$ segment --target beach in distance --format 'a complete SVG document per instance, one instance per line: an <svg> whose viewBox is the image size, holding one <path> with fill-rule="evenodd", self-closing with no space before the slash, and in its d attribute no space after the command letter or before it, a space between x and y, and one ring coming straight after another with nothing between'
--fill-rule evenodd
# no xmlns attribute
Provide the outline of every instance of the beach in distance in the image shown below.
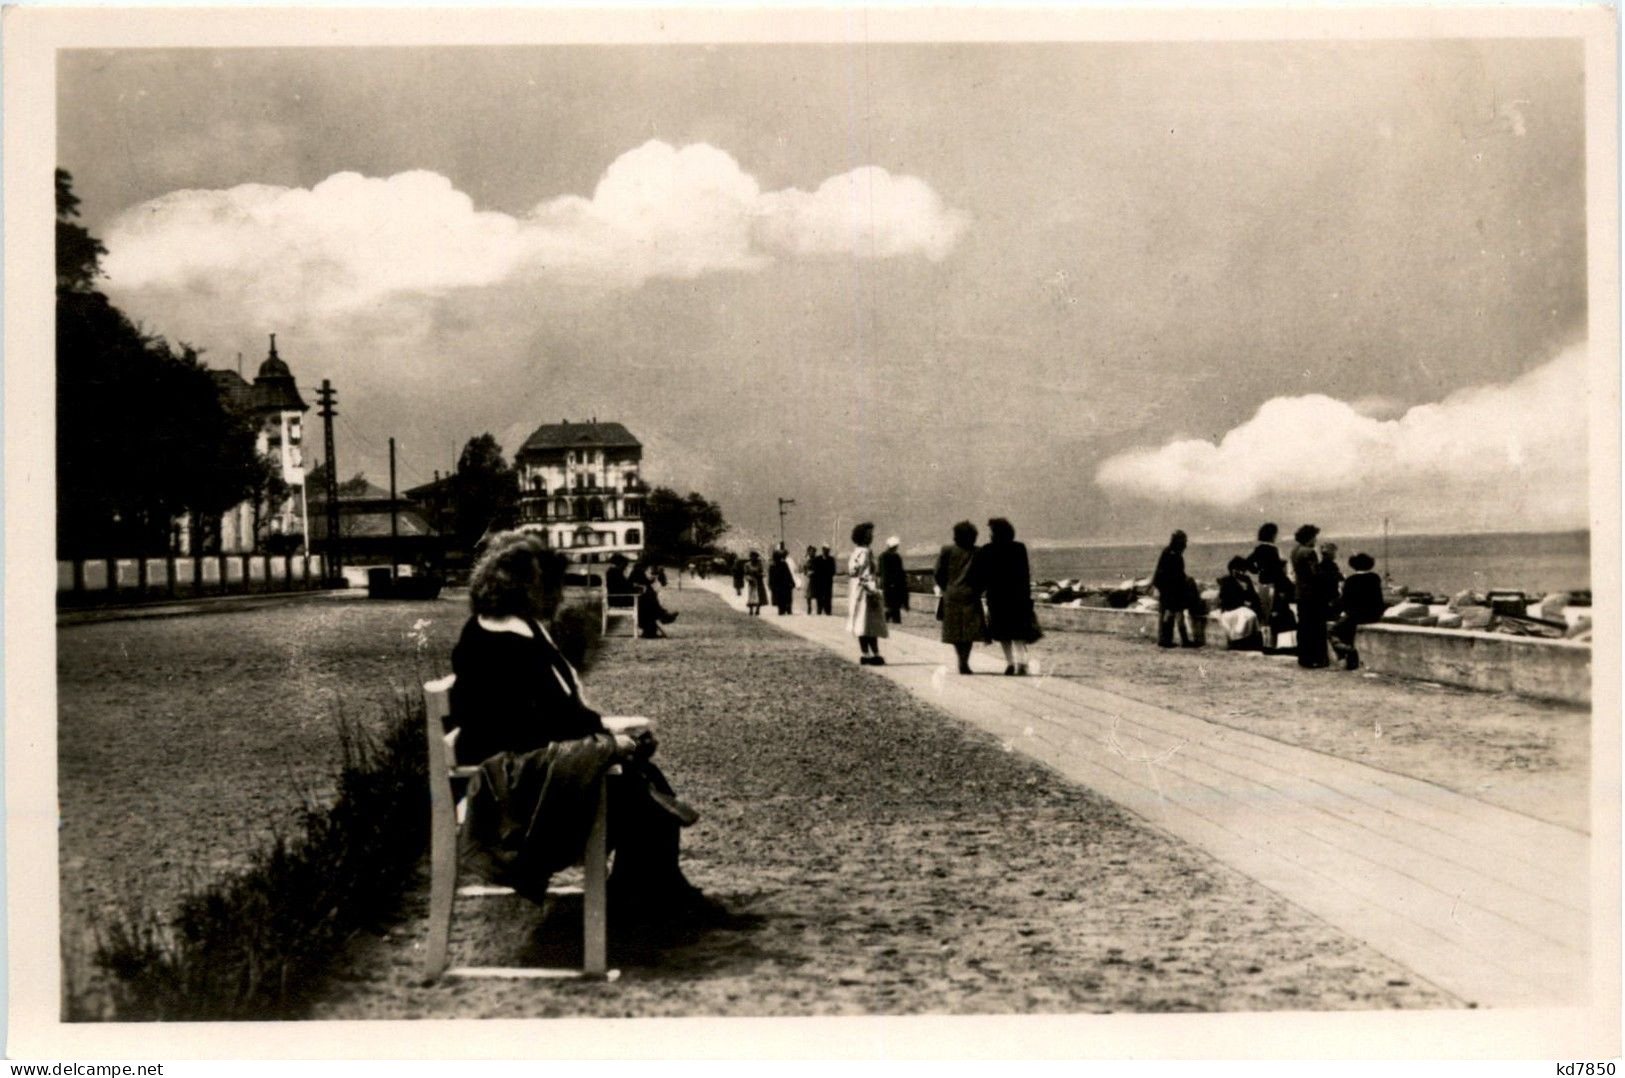
<svg viewBox="0 0 1625 1078"><path fill-rule="evenodd" d="M1557 532L1523 532L1440 535L1390 535L1384 556L1384 538L1323 533L1322 538L1338 543L1340 564L1356 552L1365 551L1378 560L1377 569L1396 586L1449 595L1464 590L1514 589L1533 594L1590 589L1590 532L1580 530ZM1166 539L1159 542L1110 546L1029 544L1033 581L1078 579L1087 584L1113 584L1150 575ZM1199 581L1210 581L1223 574L1230 556L1248 554L1257 543L1243 539L1202 541L1193 540L1186 552L1187 571ZM909 568L930 568L933 555L907 557ZM1284 526L1280 546L1284 556L1291 550L1290 526Z"/></svg>

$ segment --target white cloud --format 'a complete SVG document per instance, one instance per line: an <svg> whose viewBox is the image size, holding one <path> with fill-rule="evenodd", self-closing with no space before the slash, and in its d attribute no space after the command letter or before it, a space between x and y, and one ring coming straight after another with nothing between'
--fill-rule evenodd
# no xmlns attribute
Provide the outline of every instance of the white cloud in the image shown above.
<svg viewBox="0 0 1625 1078"><path fill-rule="evenodd" d="M609 166L589 199L570 194L546 201L521 217L476 210L471 199L441 175L417 170L381 179L340 172L309 189L250 184L223 190L179 190L124 211L106 228L106 274L115 293L179 290L243 300L254 314L330 312L365 307L391 296L432 294L511 281L568 279L628 288L654 277L690 278L711 272L753 270L784 257L845 254L860 257L945 256L965 226L963 216L949 209L924 181L868 166L824 181L812 195L796 189L765 193L728 153L702 143L679 148L654 140L622 155Z"/></svg>
<svg viewBox="0 0 1625 1078"><path fill-rule="evenodd" d="M1584 345L1573 347L1509 383L1463 389L1438 402L1411 407L1396 418L1384 419L1352 405L1323 395L1274 398L1264 403L1252 417L1214 442L1190 439L1119 454L1101 463L1095 479L1104 489L1145 498L1226 508L1287 499L1309 504L1335 496L1406 499L1439 507L1479 505L1493 513L1496 504L1539 502L1537 510L1550 516L1583 518L1587 489L1587 353Z"/></svg>

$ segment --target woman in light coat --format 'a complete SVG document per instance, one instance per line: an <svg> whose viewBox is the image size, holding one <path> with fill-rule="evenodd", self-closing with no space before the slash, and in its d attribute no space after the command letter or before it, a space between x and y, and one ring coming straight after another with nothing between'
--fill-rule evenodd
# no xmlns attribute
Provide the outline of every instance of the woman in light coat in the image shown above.
<svg viewBox="0 0 1625 1078"><path fill-rule="evenodd" d="M861 654L860 663L864 665L884 665L878 646L878 639L888 636L874 555L870 548L874 535L874 525L868 521L856 526L851 533L854 549L848 560L849 590L848 630L858 638Z"/></svg>

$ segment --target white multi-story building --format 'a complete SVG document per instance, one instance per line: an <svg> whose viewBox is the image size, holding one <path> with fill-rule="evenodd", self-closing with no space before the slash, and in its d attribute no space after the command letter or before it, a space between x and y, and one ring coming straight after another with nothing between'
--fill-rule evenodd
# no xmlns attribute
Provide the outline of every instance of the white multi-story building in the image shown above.
<svg viewBox="0 0 1625 1078"><path fill-rule="evenodd" d="M275 334L271 334L269 351L251 385L234 370L209 371L227 407L250 417L257 425L256 448L260 455L270 459L285 487L285 493L272 504L255 505L247 500L223 515L220 528L221 552L253 552L274 535L305 537L309 535L303 449L303 414L309 407L300 396L288 365L277 354Z"/></svg>
<svg viewBox="0 0 1625 1078"><path fill-rule="evenodd" d="M574 561L601 562L618 552L635 559L643 548L643 508L648 489L640 476L642 445L621 423L592 421L547 424L537 428L515 454L519 486L519 528L542 535L548 546L566 552Z"/></svg>

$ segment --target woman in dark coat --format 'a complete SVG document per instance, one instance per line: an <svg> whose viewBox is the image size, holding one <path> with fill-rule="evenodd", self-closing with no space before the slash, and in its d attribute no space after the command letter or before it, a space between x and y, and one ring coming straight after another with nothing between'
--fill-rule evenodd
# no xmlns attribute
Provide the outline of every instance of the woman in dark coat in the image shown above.
<svg viewBox="0 0 1625 1078"><path fill-rule="evenodd" d="M513 532L495 536L473 571L470 587L472 613L452 654L451 724L460 730L455 750L459 763L480 766L467 790L467 814L460 836L461 860L493 881L540 900L550 875L574 862L585 845L598 776L618 762L622 772L609 776L609 837L615 856L610 899L617 916L674 917L718 910L685 879L678 865L678 828L696 819L692 810L675 798L665 776L649 761L654 739L611 733L582 696L578 675L554 642L547 625L561 603L566 560L530 534Z"/></svg>
<svg viewBox="0 0 1625 1078"><path fill-rule="evenodd" d="M1297 604L1297 656L1300 667L1315 669L1328 666L1327 637L1327 604L1320 567L1320 556L1314 545L1319 529L1306 523L1294 533L1298 544L1291 553L1290 563L1295 583Z"/></svg>
<svg viewBox="0 0 1625 1078"><path fill-rule="evenodd" d="M900 542L898 537L894 536L887 539L886 548L879 558L879 573L885 617L887 622L901 624L901 611L908 609L908 585L907 576L899 550Z"/></svg>
<svg viewBox="0 0 1625 1078"><path fill-rule="evenodd" d="M788 563L786 552L780 548L773 551L767 582L777 614L788 615L792 613L794 578Z"/></svg>
<svg viewBox="0 0 1625 1078"><path fill-rule="evenodd" d="M1005 675L1024 676L1028 674L1027 645L1040 638L1031 592L1030 566L1026 545L1016 541L1014 528L1006 518L993 518L988 521L990 541L978 551L974 571L977 582L985 594L989 637L1000 643L1007 661Z"/></svg>
<svg viewBox="0 0 1625 1078"><path fill-rule="evenodd" d="M1289 597L1294 592L1279 550L1275 544L1279 529L1275 523L1265 523L1257 530L1258 545L1247 560L1247 568L1256 576L1259 605L1259 620L1263 648L1269 650L1275 648L1276 624L1286 622L1278 611L1284 612Z"/></svg>
<svg viewBox="0 0 1625 1078"><path fill-rule="evenodd" d="M1185 622L1184 614L1190 605L1190 587L1185 569L1183 554L1187 544L1187 535L1181 530L1176 530L1171 535L1169 544L1160 555L1152 577L1152 586L1157 590L1159 607L1158 645L1167 648L1173 647L1173 636L1176 625L1182 647L1193 646Z"/></svg>
<svg viewBox="0 0 1625 1078"><path fill-rule="evenodd" d="M1347 669L1354 670L1360 666L1355 642L1358 626L1380 621L1386 609L1381 579L1374 569L1374 560L1362 551L1349 559L1349 567L1355 571L1344 581L1342 595L1342 613L1331 629L1332 648L1342 659Z"/></svg>
<svg viewBox="0 0 1625 1078"><path fill-rule="evenodd" d="M976 551L977 528L966 520L953 525L953 543L942 547L935 567L934 580L941 596L942 619L941 640L953 645L958 661L958 673L967 675L973 673L968 663L972 645L987 639L979 587L972 572Z"/></svg>

